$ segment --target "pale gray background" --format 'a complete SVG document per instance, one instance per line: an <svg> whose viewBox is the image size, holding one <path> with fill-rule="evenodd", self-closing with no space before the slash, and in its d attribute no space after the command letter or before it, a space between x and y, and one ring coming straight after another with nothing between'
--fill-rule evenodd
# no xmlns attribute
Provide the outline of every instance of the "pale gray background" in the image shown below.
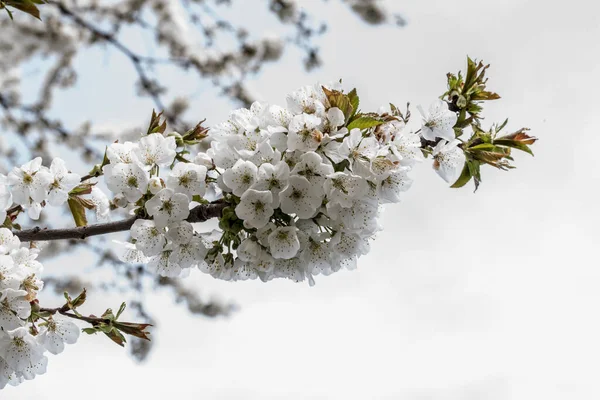
<svg viewBox="0 0 600 400"><path fill-rule="evenodd" d="M160 321L156 347L147 364L139 367L105 337L83 337L59 356L51 356L48 373L18 387L3 390L0 399L162 399L282 399L586 399L600 398L600 353L598 231L598 127L600 76L600 7L593 1L505 0L501 1L389 0L388 6L403 13L409 23L405 29L370 29L346 16L337 18L336 14L349 12L334 2L319 7L332 28L322 45L326 66L307 76L294 53L286 54L285 62L268 67L251 85L264 101L283 104L285 94L302 85L343 78L348 87L357 86L364 109L375 109L388 101L428 105L445 88L445 72L464 69L466 54L491 62L490 87L504 97L485 111L488 123L510 117L509 130L527 126L541 139L534 147L535 157L517 154L518 169L505 174L486 167L480 191L448 189L425 162L414 170L415 185L400 204L387 207L384 217L385 228L357 270L318 279L316 287L288 282L219 282L197 271L186 281L208 295L217 294L242 306L231 319L209 320L191 317L165 294L148 298L148 305ZM133 72L125 59L96 52L79 61L81 67L99 71L54 103L71 110L73 121L91 116L109 126L128 126L146 120L151 103L110 93L133 79ZM209 124L222 120L231 108L224 99L193 104L199 118L208 117ZM92 312L118 304L120 297L96 297L86 310ZM254 1L247 0L247 9L231 18L261 18ZM79 260L67 259L73 269L91 262L84 254ZM107 68L124 80L105 81L101 72ZM173 85L186 88L186 79L173 77ZM47 269L58 268L63 259L47 264Z"/></svg>

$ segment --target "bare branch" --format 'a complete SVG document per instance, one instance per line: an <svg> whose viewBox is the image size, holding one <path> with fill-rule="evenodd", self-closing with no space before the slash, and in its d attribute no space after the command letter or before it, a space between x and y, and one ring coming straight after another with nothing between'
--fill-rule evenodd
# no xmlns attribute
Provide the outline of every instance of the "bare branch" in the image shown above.
<svg viewBox="0 0 600 400"><path fill-rule="evenodd" d="M45 229L37 227L31 229L12 232L23 241L46 241L72 239L78 239L82 240L88 237L112 233L129 230L138 217L135 216L125 220L108 223L61 229ZM229 204L222 202L200 205L192 209L187 219L188 222L204 222L210 219L221 216L222 210Z"/></svg>

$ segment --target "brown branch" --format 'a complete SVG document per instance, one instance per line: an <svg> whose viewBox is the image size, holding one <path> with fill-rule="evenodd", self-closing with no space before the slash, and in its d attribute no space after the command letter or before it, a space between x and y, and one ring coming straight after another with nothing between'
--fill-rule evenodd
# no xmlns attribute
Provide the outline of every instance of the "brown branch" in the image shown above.
<svg viewBox="0 0 600 400"><path fill-rule="evenodd" d="M71 239L78 239L82 240L88 237L129 230L133 224L139 217L135 216L125 220L108 223L61 229L45 229L38 227L26 230L18 231L14 231L13 234L23 241L47 241ZM204 222L210 219L220 217L223 209L229 204L223 202L218 202L204 205L200 205L190 210L190 214L186 220L191 223L198 222Z"/></svg>

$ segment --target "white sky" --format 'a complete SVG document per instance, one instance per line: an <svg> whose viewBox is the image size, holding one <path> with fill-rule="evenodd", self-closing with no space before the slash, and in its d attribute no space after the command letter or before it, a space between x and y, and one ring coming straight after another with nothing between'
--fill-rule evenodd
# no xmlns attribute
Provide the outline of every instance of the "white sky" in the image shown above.
<svg viewBox="0 0 600 400"><path fill-rule="evenodd" d="M358 88L363 109L375 109L386 102L428 104L445 89L445 72L464 69L466 54L491 62L489 87L504 97L485 111L490 123L510 116L509 130L527 126L541 139L533 148L537 156L517 155L517 169L507 173L484 169L480 191L448 189L425 162L412 173L416 181L402 204L386 207L384 229L368 256L361 258L358 270L319 278L316 287L284 281L227 283L194 272L187 282L207 296L215 294L240 304L241 310L228 319L213 320L191 317L165 294L149 298L148 307L161 322L155 333L157 344L148 362L139 367L106 338L85 336L59 356L50 357L48 373L18 387L4 390L0 399L160 399L166 397L189 399L490 399L600 399L600 353L598 316L600 273L597 254L598 170L592 157L599 144L596 119L600 105L596 92L600 86L600 7L593 1L515 0L493 1L387 1L410 21L404 29L370 29L348 17L336 1L320 8L332 26L322 45L325 67L307 76L294 54L288 54L284 63L271 65L251 86L269 102L283 103L285 94L302 85L342 78L349 86ZM81 87L93 89L94 96L78 91L65 95L60 104L112 124L133 124L146 118L150 103L138 102L128 107L128 96L113 96L110 91L130 80L133 73L125 62L104 56L101 60L120 79L82 78ZM196 106L200 117L216 123L230 111L226 100L205 101ZM118 297L95 299L96 310L117 304ZM250 0L244 17L254 12ZM87 260L70 260L75 265Z"/></svg>

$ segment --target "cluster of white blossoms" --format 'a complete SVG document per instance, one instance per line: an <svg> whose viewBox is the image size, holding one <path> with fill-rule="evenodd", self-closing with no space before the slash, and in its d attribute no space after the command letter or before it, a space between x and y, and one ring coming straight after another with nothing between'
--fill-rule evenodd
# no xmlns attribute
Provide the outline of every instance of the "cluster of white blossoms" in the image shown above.
<svg viewBox="0 0 600 400"><path fill-rule="evenodd" d="M369 252L369 242L380 228L378 218L382 204L398 202L402 193L410 188L412 181L408 174L415 163L422 160L422 138L439 142L432 153L436 170L449 183L455 178L466 160L452 129L458 118L442 100L435 102L423 117L420 134L408 131L405 120L389 109L355 119L331 103L324 88L318 85L303 88L287 96L287 108L255 102L250 109L233 110L227 121L212 127L210 149L188 160L179 150L182 136L178 134L149 133L136 142L114 143L107 148L108 163L103 170L108 187L117 197L116 204L137 208L140 217L131 228L132 243L125 243L124 260L148 265L150 269L163 276L177 277L196 267L218 279L232 280L288 278L313 284L315 275L329 275L343 267L354 268L358 257ZM192 207L208 200L227 204L220 219L221 232L200 233L186 220Z"/></svg>
<svg viewBox="0 0 600 400"><path fill-rule="evenodd" d="M79 328L68 318L57 314L40 320L37 324L30 324L30 318L35 311L31 308L35 302L38 292L43 286L40 276L42 264L37 260L39 249L23 245L7 228L0 228L0 390L8 384L15 385L46 372L47 359L45 352L57 354L63 351L66 343L71 344L75 343L79 335Z"/></svg>
<svg viewBox="0 0 600 400"><path fill-rule="evenodd" d="M19 167L15 167L7 176L0 175L0 222L6 218L6 211L11 206L13 202L22 207L31 219L37 220L44 205L60 206L67 202L70 191L80 184L80 175L69 172L63 160L57 157L53 160L49 168L42 165L42 158L38 157Z"/></svg>
<svg viewBox="0 0 600 400"><path fill-rule="evenodd" d="M449 111L447 102L437 100L426 113L421 108L422 124L416 133L408 129L403 115L393 106L375 113L358 113L356 91L348 94L318 85L301 88L287 97L287 108L255 102L250 108L232 111L227 121L212 127L210 149L192 156L188 134L165 133L164 125L156 125L135 142L113 143L107 147L105 159L93 174L83 178L69 171L62 160L57 158L46 168L39 157L0 177L0 219L9 227L16 216L13 211L26 211L30 218L37 219L45 205L59 206L67 201L78 225L86 224L85 209L95 209L99 221L107 220L111 209L124 208L137 217L131 228L131 242L123 244L122 260L145 264L156 273L168 277L183 276L194 266L218 279L232 280L288 278L313 284L315 275L329 275L343 267L355 268L358 257L369 252L369 242L380 228L378 218L383 204L398 202L402 193L410 188L412 181L408 174L425 153L434 157L434 168L447 182L453 182L465 163L465 156L455 135L456 112ZM202 232L190 222L190 212L196 205L219 204L219 231ZM110 202L93 179L101 176L114 196Z"/></svg>

